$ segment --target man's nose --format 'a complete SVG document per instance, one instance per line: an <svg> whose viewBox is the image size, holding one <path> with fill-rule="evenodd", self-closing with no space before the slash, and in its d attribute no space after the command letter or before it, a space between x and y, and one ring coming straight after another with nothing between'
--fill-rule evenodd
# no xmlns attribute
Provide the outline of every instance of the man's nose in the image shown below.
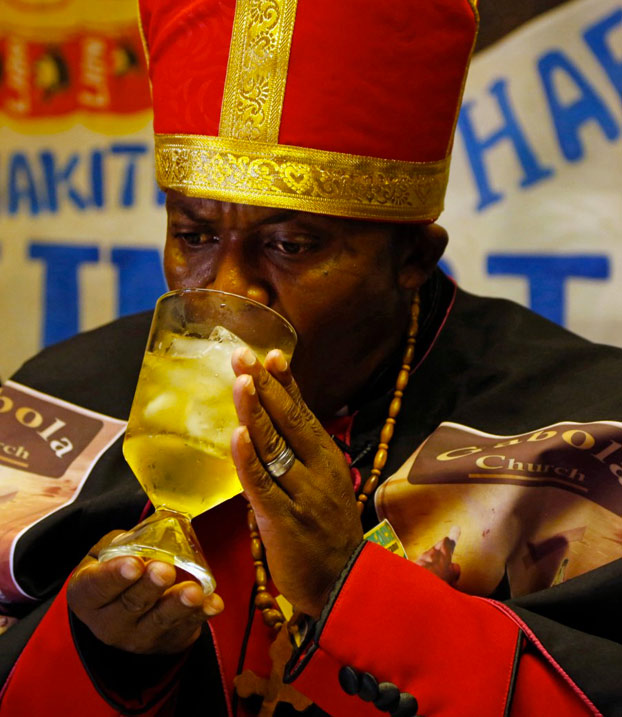
<svg viewBox="0 0 622 717"><path fill-rule="evenodd" d="M267 284L258 273L256 266L242 251L224 251L220 255L213 279L207 288L223 291L245 297L266 305L270 304L270 292Z"/></svg>

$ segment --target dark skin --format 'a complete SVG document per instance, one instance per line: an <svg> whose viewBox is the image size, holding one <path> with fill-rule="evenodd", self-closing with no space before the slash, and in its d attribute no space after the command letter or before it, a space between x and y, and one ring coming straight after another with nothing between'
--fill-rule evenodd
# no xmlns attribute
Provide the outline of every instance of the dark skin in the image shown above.
<svg viewBox="0 0 622 717"><path fill-rule="evenodd" d="M234 400L240 423L232 438L232 455L246 495L254 508L274 583L289 601L311 616L318 617L332 586L363 536L346 460L319 422L342 408L398 346L406 329L412 295L428 278L445 248L447 236L437 225L403 227L207 200L169 192L165 271L170 288L200 287L224 290L260 301L284 315L297 329L298 342L291 370L280 350L271 351L263 366L249 350L237 350L232 363L235 373ZM112 537L107 535L80 565L69 584L69 606L102 642L136 653L181 652L197 638L201 623L225 607L217 594L205 597L196 582L175 583L175 570L168 564L121 557L100 565L96 559L100 547ZM293 449L297 460L287 474L274 481L262 466L277 455L286 443Z"/></svg>

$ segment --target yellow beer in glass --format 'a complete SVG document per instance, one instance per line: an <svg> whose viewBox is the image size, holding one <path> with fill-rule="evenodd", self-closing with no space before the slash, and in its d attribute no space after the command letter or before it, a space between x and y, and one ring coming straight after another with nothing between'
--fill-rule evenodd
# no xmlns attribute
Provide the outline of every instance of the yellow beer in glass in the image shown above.
<svg viewBox="0 0 622 717"><path fill-rule="evenodd" d="M114 540L100 555L100 561L129 554L171 562L195 576L208 593L214 589L215 583L203 556L197 552L198 542L189 520L242 491L231 456L230 439L238 421L232 398L232 387L235 377L231 365L231 354L240 346L249 346L262 362L270 350L278 347L290 360L296 341L294 329L283 317L264 305L232 294L203 289L168 292L158 300L123 444L124 457L157 510L155 514L128 533Z"/></svg>

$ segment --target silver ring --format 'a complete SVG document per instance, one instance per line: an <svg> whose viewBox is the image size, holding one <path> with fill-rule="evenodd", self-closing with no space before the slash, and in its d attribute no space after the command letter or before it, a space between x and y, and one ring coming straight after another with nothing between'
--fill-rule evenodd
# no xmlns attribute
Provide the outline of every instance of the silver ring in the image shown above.
<svg viewBox="0 0 622 717"><path fill-rule="evenodd" d="M296 459L294 452L288 445L277 456L276 458L264 464L265 470L275 479L284 475L293 465Z"/></svg>

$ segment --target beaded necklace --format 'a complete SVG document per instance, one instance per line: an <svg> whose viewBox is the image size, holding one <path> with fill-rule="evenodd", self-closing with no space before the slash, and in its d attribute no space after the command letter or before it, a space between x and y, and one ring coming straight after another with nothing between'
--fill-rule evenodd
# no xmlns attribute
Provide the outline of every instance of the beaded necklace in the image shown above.
<svg viewBox="0 0 622 717"><path fill-rule="evenodd" d="M360 516L368 500L377 488L380 476L387 462L389 445L393 436L397 417L401 409L403 395L408 383L415 351L416 338L419 326L420 302L419 294L415 293L411 306L411 315L406 345L386 420L380 434L380 439L373 462L372 470L356 500ZM287 621L276 601L267 588L268 578L264 550L253 509L249 503L248 507L247 522L250 533L250 547L255 569L255 578L257 590L255 598L255 607L261 611L264 623L278 632Z"/></svg>

